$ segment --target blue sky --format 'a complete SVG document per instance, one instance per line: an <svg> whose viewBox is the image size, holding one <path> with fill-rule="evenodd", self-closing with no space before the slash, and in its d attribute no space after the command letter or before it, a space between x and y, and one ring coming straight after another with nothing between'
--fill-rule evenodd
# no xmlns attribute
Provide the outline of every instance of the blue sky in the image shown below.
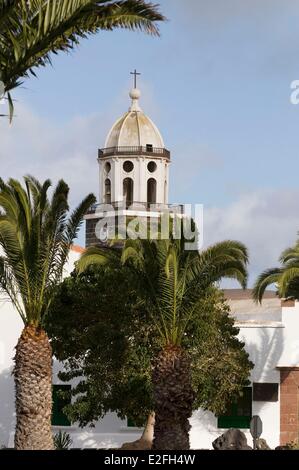
<svg viewBox="0 0 299 470"><path fill-rule="evenodd" d="M41 178L51 177L54 181L63 176L71 185L73 204L89 191L98 192L98 182L96 154L113 122L128 108L128 92L131 86L130 71L136 68L142 73L139 83L142 93L141 105L160 128L167 146L172 151L171 202L203 203L205 207L204 237L207 244L226 238L238 238L249 246L252 261L250 267L252 279L262 269L276 263L280 251L295 240L299 225L298 188L299 161L298 156L299 107L290 103L290 83L299 77L299 3L289 0L160 0L161 10L169 20L161 26L161 38L153 38L142 34L123 31L105 32L84 41L74 53L53 58L53 67L39 70L38 79L30 78L15 95L17 116L11 128L3 120L0 124L0 157L2 177L19 177L29 172Z"/></svg>

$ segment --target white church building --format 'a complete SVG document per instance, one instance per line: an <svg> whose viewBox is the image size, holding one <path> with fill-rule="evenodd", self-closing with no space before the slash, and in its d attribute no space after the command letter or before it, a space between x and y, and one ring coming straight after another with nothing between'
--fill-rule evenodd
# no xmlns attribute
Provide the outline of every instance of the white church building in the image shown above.
<svg viewBox="0 0 299 470"><path fill-rule="evenodd" d="M225 416L216 416L200 409L194 412L191 422L191 448L196 449L211 448L213 440L229 428L235 427L244 430L251 446L249 427L252 416L259 415L263 424L263 437L271 448L299 439L299 303L291 301L282 301L271 291L267 292L261 306L252 301L250 290L225 290L226 297L237 326L240 330L239 337L243 341L254 365L250 379L251 385L244 390L243 397L227 411ZM142 111L139 104L140 92L136 87L130 92L131 104L129 111L116 121L108 135L105 145L98 153L100 187L99 204L93 207L86 216L86 246L99 243L97 225L109 211L116 210L117 217L142 215L142 217L157 216L166 210L171 213L183 211L181 206L171 206L168 202L170 153L166 148L158 128ZM130 420L122 421L114 414L109 414L93 428L81 428L68 422L62 411L64 405L55 393L62 387L69 387L73 385L60 382L57 375L62 366L54 360L53 387L53 433L63 430L70 434L75 448L91 447L104 448L120 447L123 443L137 440L143 430L131 426ZM12 373L14 349L23 326L18 314L4 294L0 292L0 445L13 447L15 419L14 408L14 385ZM84 249L74 246L71 251L65 271L66 276L73 270L74 264Z"/></svg>

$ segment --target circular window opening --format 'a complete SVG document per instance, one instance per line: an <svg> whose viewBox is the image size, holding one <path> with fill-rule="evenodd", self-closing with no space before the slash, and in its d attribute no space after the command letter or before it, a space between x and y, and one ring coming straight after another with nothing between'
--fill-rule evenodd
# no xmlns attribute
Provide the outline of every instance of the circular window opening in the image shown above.
<svg viewBox="0 0 299 470"><path fill-rule="evenodd" d="M105 170L108 174L109 173L111 169L111 165L108 161L105 165Z"/></svg>
<svg viewBox="0 0 299 470"><path fill-rule="evenodd" d="M153 161L152 161L148 163L148 171L152 173L156 171L157 167L157 164Z"/></svg>
<svg viewBox="0 0 299 470"><path fill-rule="evenodd" d="M123 168L125 172L129 173L133 170L134 166L134 164L130 161L125 161L123 165Z"/></svg>

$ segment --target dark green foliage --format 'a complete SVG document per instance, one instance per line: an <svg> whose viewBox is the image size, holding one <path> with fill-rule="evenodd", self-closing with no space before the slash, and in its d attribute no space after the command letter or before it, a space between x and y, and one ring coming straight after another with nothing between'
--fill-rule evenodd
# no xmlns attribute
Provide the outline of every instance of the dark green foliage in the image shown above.
<svg viewBox="0 0 299 470"><path fill-rule="evenodd" d="M73 391L74 396L78 394L75 406L70 406L67 411L72 421L78 420L82 426L96 420L110 410L117 411L120 417L131 416L137 424L142 424L150 408L149 398L150 394L150 356L148 348L152 334L145 315L138 305L136 293L130 286L131 274L126 268L114 270L108 267L94 268L79 276L74 275L64 281L59 289L48 318L47 330L52 340L52 344L55 355L60 361L65 361L66 371L60 377L66 381L78 377L82 379Z"/></svg>
<svg viewBox="0 0 299 470"><path fill-rule="evenodd" d="M250 372L254 365L249 359L248 355L244 348L244 344L236 337L240 330L234 326L234 320L229 314L229 308L221 291L212 288L201 301L201 313L199 317L194 318L187 331L183 344L190 354L192 359L192 365L193 387L196 392L196 397L194 405L194 409L201 407L218 415L224 412L228 404L242 392L243 387L249 385Z"/></svg>
<svg viewBox="0 0 299 470"><path fill-rule="evenodd" d="M79 421L82 426L97 420L109 411L116 411L119 417L124 418L129 415L137 425L142 426L145 418L152 410L151 362L161 347L160 339L155 333L155 328L144 309L133 286L132 272L127 268L117 269L101 266L90 270L79 276L73 274L71 278L65 280L58 290L56 299L53 303L48 319L47 331L52 338L52 345L57 359L65 361L66 371L60 377L67 381L78 377L82 380L73 391L75 403L66 410L72 421ZM218 290L211 288L206 294L197 308L198 313L190 322L183 340L183 346L191 354L193 384L196 395L195 408L202 407L217 413L224 411L225 407L245 387L252 366L242 345L236 337L238 331L233 325L233 321L228 315L229 310Z"/></svg>
<svg viewBox="0 0 299 470"><path fill-rule="evenodd" d="M90 247L83 254L78 263L78 267L81 273L90 266L107 264L117 267L126 266L130 269L144 307L150 318L161 341L161 347L168 345L180 345L188 325L194 317L198 315L198 307L209 288L225 278L236 279L244 289L246 285L247 274L248 253L246 247L238 241L227 240L213 245L202 251L189 251L185 249L185 238L175 238L175 233L170 230L168 239L154 240L149 238L136 240L126 239L122 251L113 249L102 249L98 247Z"/></svg>

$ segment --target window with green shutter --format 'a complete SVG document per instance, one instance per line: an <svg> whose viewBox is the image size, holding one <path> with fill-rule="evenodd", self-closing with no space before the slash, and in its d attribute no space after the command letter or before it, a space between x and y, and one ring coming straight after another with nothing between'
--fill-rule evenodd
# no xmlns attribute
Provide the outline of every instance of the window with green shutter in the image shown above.
<svg viewBox="0 0 299 470"><path fill-rule="evenodd" d="M127 427L137 427L135 422L134 419L133 419L129 417L127 419Z"/></svg>
<svg viewBox="0 0 299 470"><path fill-rule="evenodd" d="M145 427L147 421L146 417L143 421L142 419L143 423L138 425L134 419L135 418L129 417L127 417L127 427L132 428L141 428Z"/></svg>
<svg viewBox="0 0 299 470"><path fill-rule="evenodd" d="M246 429L250 428L250 423L252 416L252 387L247 387L243 389L242 397L241 395L237 401L233 403L228 407L227 412L223 415L218 417L218 428L223 428L227 429L232 428Z"/></svg>
<svg viewBox="0 0 299 470"><path fill-rule="evenodd" d="M61 392L71 392L71 385L53 385L52 394L53 405L52 410L52 426L70 426L71 424L69 420L65 414L64 414L63 410L66 406L70 404L71 400L70 396L66 398L66 397L61 396Z"/></svg>

